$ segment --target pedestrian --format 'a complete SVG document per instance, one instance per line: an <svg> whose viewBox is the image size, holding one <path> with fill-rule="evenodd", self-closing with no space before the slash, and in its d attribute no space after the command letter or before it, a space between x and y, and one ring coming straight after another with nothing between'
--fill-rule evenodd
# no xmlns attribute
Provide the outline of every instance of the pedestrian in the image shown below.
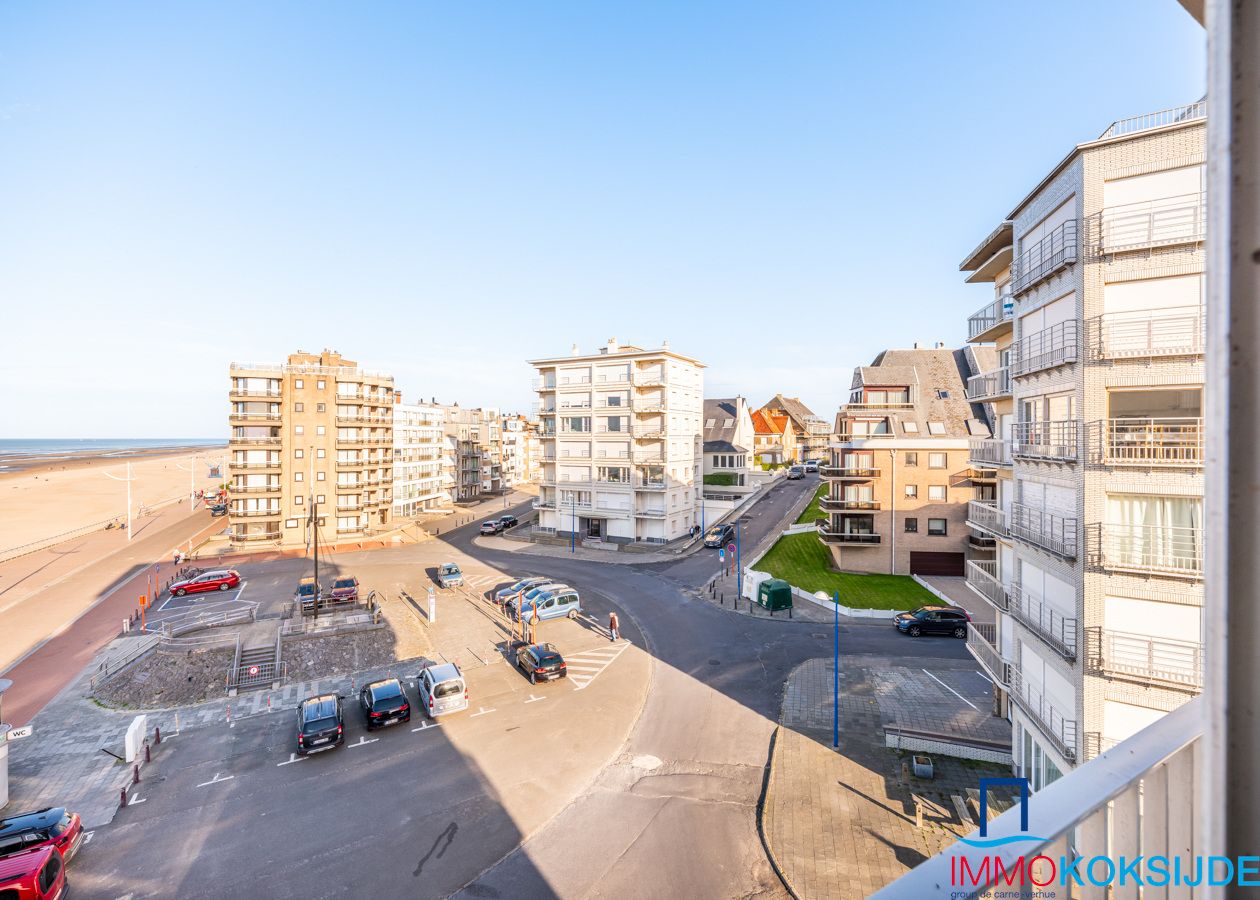
<svg viewBox="0 0 1260 900"><path fill-rule="evenodd" d="M611 640L615 642L619 639L619 622L618 617L615 611L610 612L609 623L609 628Z"/></svg>

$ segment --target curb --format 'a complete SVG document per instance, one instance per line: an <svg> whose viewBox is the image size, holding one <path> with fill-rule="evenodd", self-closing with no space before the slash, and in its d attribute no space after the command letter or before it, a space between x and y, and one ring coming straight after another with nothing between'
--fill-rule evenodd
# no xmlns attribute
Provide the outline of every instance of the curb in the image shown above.
<svg viewBox="0 0 1260 900"><path fill-rule="evenodd" d="M788 880L771 846L766 834L764 825L765 807L770 783L775 767L775 756L779 734L782 728L782 724L777 724L770 740L767 760L764 770L762 789L757 805L757 830L764 850L778 879L793 900L800 900L799 895Z"/></svg>

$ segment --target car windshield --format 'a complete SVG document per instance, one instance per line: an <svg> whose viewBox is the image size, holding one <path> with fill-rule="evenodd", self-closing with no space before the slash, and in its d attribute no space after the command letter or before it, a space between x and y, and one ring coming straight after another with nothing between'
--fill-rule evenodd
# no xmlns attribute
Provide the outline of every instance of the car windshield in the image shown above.
<svg viewBox="0 0 1260 900"><path fill-rule="evenodd" d="M434 698L442 698L452 696L458 694L462 689L462 684L458 681L453 680L439 683L435 687L433 692Z"/></svg>
<svg viewBox="0 0 1260 900"><path fill-rule="evenodd" d="M320 700L308 702L305 706L304 715L308 725L313 725L319 720L336 717L336 701L331 698L325 698Z"/></svg>
<svg viewBox="0 0 1260 900"><path fill-rule="evenodd" d="M315 593L315 585L312 583L300 583L298 587L298 593L302 595L310 595Z"/></svg>
<svg viewBox="0 0 1260 900"><path fill-rule="evenodd" d="M525 579L516 583L509 588L509 591L520 591L530 586L531 582L529 579Z"/></svg>
<svg viewBox="0 0 1260 900"><path fill-rule="evenodd" d="M547 590L546 586L539 586L532 589L526 593L524 598L527 602L532 601L548 591Z"/></svg>
<svg viewBox="0 0 1260 900"><path fill-rule="evenodd" d="M390 700L398 697L402 694L401 685L396 681L376 685L372 689L372 696L375 701Z"/></svg>
<svg viewBox="0 0 1260 900"><path fill-rule="evenodd" d="M441 574L447 575L448 574L457 574L459 571L458 567L452 564L447 564L442 566L441 570Z"/></svg>
<svg viewBox="0 0 1260 900"><path fill-rule="evenodd" d="M555 664L561 661L559 653L544 651L536 654L540 665L550 665Z"/></svg>
<svg viewBox="0 0 1260 900"><path fill-rule="evenodd" d="M350 588L355 586L355 582L353 578L338 578L333 583L333 588Z"/></svg>

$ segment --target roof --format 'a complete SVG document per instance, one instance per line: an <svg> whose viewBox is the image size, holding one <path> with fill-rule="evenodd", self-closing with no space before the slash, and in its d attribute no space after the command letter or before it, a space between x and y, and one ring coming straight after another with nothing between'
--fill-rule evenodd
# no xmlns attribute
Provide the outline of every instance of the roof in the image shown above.
<svg viewBox="0 0 1260 900"><path fill-rule="evenodd" d="M974 271L1002 249L1013 245L1013 221L1005 220L998 225L977 247L972 250L959 266L960 271Z"/></svg>
<svg viewBox="0 0 1260 900"><path fill-rule="evenodd" d="M763 405L762 409L782 410L791 420L794 426L802 430L806 429L806 420L819 419L799 398L785 397L781 394L776 394L774 398Z"/></svg>
<svg viewBox="0 0 1260 900"><path fill-rule="evenodd" d="M53 808L49 807L0 819L0 836L23 832L27 830L49 828L54 825L63 818L66 812L64 808Z"/></svg>
<svg viewBox="0 0 1260 900"><path fill-rule="evenodd" d="M703 452L729 452L742 453L748 451L732 442L737 430L741 398L705 399L703 407ZM713 425L708 425L711 420Z"/></svg>
<svg viewBox="0 0 1260 900"><path fill-rule="evenodd" d="M776 415L762 409L751 412L755 434L772 434L781 435L785 433L790 421L786 415Z"/></svg>
<svg viewBox="0 0 1260 900"><path fill-rule="evenodd" d="M13 880L32 874L38 870L56 850L52 843L0 859L0 886Z"/></svg>
<svg viewBox="0 0 1260 900"><path fill-rule="evenodd" d="M853 409L846 403L837 414L836 433L849 431L842 424L843 419L854 415L889 419L890 437L925 441L990 436L991 428L984 405L967 401L965 393L967 379L974 374L973 364L996 366L996 350L987 347L982 354L972 354L969 348L916 348L907 350L892 349L881 352L871 365L855 369L853 388L886 386L910 388L913 406L908 408ZM944 433L932 434L928 425L937 421L944 426ZM903 426L909 422L915 423L909 432Z"/></svg>
<svg viewBox="0 0 1260 900"><path fill-rule="evenodd" d="M431 676L435 682L440 682L452 679L461 678L462 676L457 666L453 663L445 663L428 667Z"/></svg>

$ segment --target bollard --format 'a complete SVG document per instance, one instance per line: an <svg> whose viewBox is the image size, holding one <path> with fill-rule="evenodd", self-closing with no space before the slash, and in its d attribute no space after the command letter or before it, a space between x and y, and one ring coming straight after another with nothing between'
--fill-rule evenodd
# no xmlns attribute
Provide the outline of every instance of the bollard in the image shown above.
<svg viewBox="0 0 1260 900"><path fill-rule="evenodd" d="M720 605L724 605L724 591L720 596L719 600L720 604Z"/></svg>
<svg viewBox="0 0 1260 900"><path fill-rule="evenodd" d="M272 700L271 695L268 695L267 701L267 705L268 711L271 711L272 707Z"/></svg>
<svg viewBox="0 0 1260 900"><path fill-rule="evenodd" d="M789 607L789 619L793 619L793 611L792 607Z"/></svg>
<svg viewBox="0 0 1260 900"><path fill-rule="evenodd" d="M120 807L125 808L128 804L127 792L126 787L120 788Z"/></svg>
<svg viewBox="0 0 1260 900"><path fill-rule="evenodd" d="M151 763L151 748L147 740L144 745L144 762L147 764Z"/></svg>
<svg viewBox="0 0 1260 900"><path fill-rule="evenodd" d="M160 727L155 727L155 739L154 743L160 746L161 740L161 736Z"/></svg>
<svg viewBox="0 0 1260 900"><path fill-rule="evenodd" d="M139 765L135 764L133 767L133 776L132 785L140 783L140 776Z"/></svg>

